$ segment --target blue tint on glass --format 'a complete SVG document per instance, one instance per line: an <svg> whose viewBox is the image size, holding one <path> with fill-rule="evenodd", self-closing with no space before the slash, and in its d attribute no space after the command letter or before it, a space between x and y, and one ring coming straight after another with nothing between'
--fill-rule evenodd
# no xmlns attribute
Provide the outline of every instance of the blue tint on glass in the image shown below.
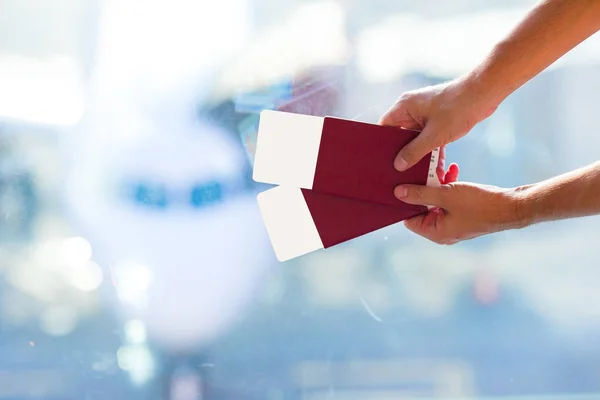
<svg viewBox="0 0 600 400"><path fill-rule="evenodd" d="M218 203L222 202L224 197L224 189L221 183L216 181L211 181L213 182L201 183L192 187L190 195L190 205L195 208L199 208L204 207Z"/></svg>
<svg viewBox="0 0 600 400"><path fill-rule="evenodd" d="M240 93L234 96L235 111L241 113L259 113L265 109L275 109L279 103L291 100L293 95L293 85L292 81L286 80L287 81L278 82L258 91Z"/></svg>
<svg viewBox="0 0 600 400"><path fill-rule="evenodd" d="M140 184L135 184L134 192L134 196L135 202L141 205L148 206L159 209L164 209L168 206L168 202L166 188L162 184L155 185L143 183L138 183Z"/></svg>
<svg viewBox="0 0 600 400"><path fill-rule="evenodd" d="M164 183L158 182L128 182L123 184L123 190L119 191L120 199L137 207L162 211L173 207L201 209L217 205L236 197L252 189L243 183L245 182L225 182L213 179L200 182L187 186L179 186L174 185L170 186Z"/></svg>

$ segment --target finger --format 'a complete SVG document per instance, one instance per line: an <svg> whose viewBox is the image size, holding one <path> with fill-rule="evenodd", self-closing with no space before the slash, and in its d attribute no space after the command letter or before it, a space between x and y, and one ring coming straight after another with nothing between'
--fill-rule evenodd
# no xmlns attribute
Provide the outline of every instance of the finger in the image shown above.
<svg viewBox="0 0 600 400"><path fill-rule="evenodd" d="M395 126L401 128L412 130L420 131L422 127L419 123L411 119L412 120L406 120L398 122Z"/></svg>
<svg viewBox="0 0 600 400"><path fill-rule="evenodd" d="M427 216L427 214L425 215L419 215L415 217L405 220L404 223L405 227L409 230L421 236L423 236L426 232L424 225L424 221Z"/></svg>
<svg viewBox="0 0 600 400"><path fill-rule="evenodd" d="M435 227L431 222L439 217L431 213L424 215L420 215L404 221L405 227L412 232L429 240L434 241L435 233Z"/></svg>
<svg viewBox="0 0 600 400"><path fill-rule="evenodd" d="M444 214L445 212L443 209L439 208L432 208L427 214L423 222L423 225L429 229L435 229L440 215Z"/></svg>
<svg viewBox="0 0 600 400"><path fill-rule="evenodd" d="M399 127L409 129L416 129L420 130L422 127L410 114L406 109L402 102L397 102L379 119L378 123L379 125L388 126Z"/></svg>
<svg viewBox="0 0 600 400"><path fill-rule="evenodd" d="M443 184L446 171L445 166L445 146L441 146L443 147L440 147L438 159L438 164L436 170L439 182Z"/></svg>
<svg viewBox="0 0 600 400"><path fill-rule="evenodd" d="M444 145L440 147L438 158L439 158L438 163L438 165L445 169L446 151L446 146Z"/></svg>
<svg viewBox="0 0 600 400"><path fill-rule="evenodd" d="M419 161L427 154L437 147L440 147L445 144L440 140L437 128L434 124L430 123L425 126L423 131L412 141L400 150L394 162L395 168L399 171L405 171L411 167Z"/></svg>
<svg viewBox="0 0 600 400"><path fill-rule="evenodd" d="M436 169L436 173L439 183L443 184L444 182L445 172L443 168L438 166Z"/></svg>
<svg viewBox="0 0 600 400"><path fill-rule="evenodd" d="M390 126L394 126L394 123L398 120L407 119L408 113L402 109L399 103L397 102L384 113L378 122L379 125Z"/></svg>
<svg viewBox="0 0 600 400"><path fill-rule="evenodd" d="M439 231L442 220L445 216L445 211L442 209L435 209L426 214L418 216L404 221L405 227L411 231L435 243L441 243L439 236L441 231Z"/></svg>
<svg viewBox="0 0 600 400"><path fill-rule="evenodd" d="M457 181L460 171L459 167L456 163L452 163L449 167L444 177L443 184L447 184L452 183Z"/></svg>
<svg viewBox="0 0 600 400"><path fill-rule="evenodd" d="M399 185L394 190L394 195L400 200L409 204L420 205L435 206L442 207L446 204L445 199L445 190L440 187L436 187L417 185Z"/></svg>

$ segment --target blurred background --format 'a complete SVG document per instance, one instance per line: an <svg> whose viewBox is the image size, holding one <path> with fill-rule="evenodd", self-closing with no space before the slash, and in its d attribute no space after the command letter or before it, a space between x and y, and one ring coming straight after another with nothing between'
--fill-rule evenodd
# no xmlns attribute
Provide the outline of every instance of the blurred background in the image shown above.
<svg viewBox="0 0 600 400"><path fill-rule="evenodd" d="M400 224L281 265L275 260L257 209L255 195L262 189L250 180L259 110L270 109L375 122L403 91L448 80L470 69L534 2L527 0L449 1L313 0L0 0L0 399L266 399L569 399L600 399L600 218L566 221L486 237L450 247L439 247L407 232ZM600 84L600 41L595 36L511 96L492 117L476 127L470 136L448 147L448 160L461 164L462 180L505 186L531 183L600 159L600 114L595 111Z"/></svg>

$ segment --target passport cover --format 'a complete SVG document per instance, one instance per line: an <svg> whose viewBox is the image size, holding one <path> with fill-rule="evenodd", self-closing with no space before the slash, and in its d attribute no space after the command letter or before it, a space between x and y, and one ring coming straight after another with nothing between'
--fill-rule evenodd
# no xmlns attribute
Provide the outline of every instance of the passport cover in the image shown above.
<svg viewBox="0 0 600 400"><path fill-rule="evenodd" d="M398 151L416 137L420 132L330 117L319 117L273 111L262 111L260 118L253 177L258 182L282 185L259 194L257 201L278 260L284 261L313 251L330 247L426 212L428 207L403 203L394 197L392 189L399 184L439 185L436 170L438 159L437 149L407 171L399 172L394 169L393 161Z"/></svg>
<svg viewBox="0 0 600 400"><path fill-rule="evenodd" d="M438 149L427 155L409 170L401 172L394 169L393 162L398 151L420 134L415 131L330 117L318 117L267 110L261 112L257 138L253 177L258 182L292 186L324 193L395 206L400 204L393 194L394 187L401 184L438 185L436 170L438 159Z"/></svg>
<svg viewBox="0 0 600 400"><path fill-rule="evenodd" d="M306 189L295 188L287 186L279 186L263 192L258 195L259 208L278 261L285 261L316 250L325 249L418 215L423 212L412 207L397 207L316 192Z"/></svg>

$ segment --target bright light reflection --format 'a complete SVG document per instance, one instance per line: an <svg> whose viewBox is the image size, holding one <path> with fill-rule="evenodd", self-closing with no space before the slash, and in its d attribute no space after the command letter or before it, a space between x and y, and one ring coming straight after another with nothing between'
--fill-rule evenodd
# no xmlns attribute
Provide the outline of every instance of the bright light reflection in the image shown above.
<svg viewBox="0 0 600 400"><path fill-rule="evenodd" d="M224 0L213 2L190 0L179 0L171 2L150 2L142 0L123 1L119 0L106 0L104 6L104 14L101 20L97 66L98 90L114 99L114 90L131 89L156 94L164 90L193 86L197 78L207 76L223 61L240 48L248 37L248 26L249 18L246 0ZM156 21L160 21L161 29L156 29ZM132 21L135 21L135 29L132 29Z"/></svg>
<svg viewBox="0 0 600 400"><path fill-rule="evenodd" d="M235 92L254 89L277 82L316 66L327 65L339 65L345 63L349 54L349 49L345 32L345 20L346 16L343 8L338 2L330 1L315 1L298 5L289 18L281 21L279 25L267 30L232 63L226 66L220 82L227 90L231 90Z"/></svg>
<svg viewBox="0 0 600 400"><path fill-rule="evenodd" d="M67 264L72 265L76 265L80 264L85 263L91 259L92 253L92 248L90 243L86 239L79 237L73 237L63 240L61 248L61 253L64 260Z"/></svg>
<svg viewBox="0 0 600 400"><path fill-rule="evenodd" d="M147 337L146 330L145 326L142 321L138 320L131 320L126 323L125 328L125 337L128 342L133 344L137 344L145 342Z"/></svg>
<svg viewBox="0 0 600 400"><path fill-rule="evenodd" d="M103 274L101 268L95 263L90 261L84 265L72 269L69 275L69 282L76 288L85 292L90 292L96 290L101 284L103 280Z"/></svg>
<svg viewBox="0 0 600 400"><path fill-rule="evenodd" d="M66 306L55 306L57 307L52 307L45 310L41 317L41 321L40 321L42 330L53 336L63 336L70 333L75 329L77 322L77 315L74 309Z"/></svg>
<svg viewBox="0 0 600 400"><path fill-rule="evenodd" d="M43 264L50 266L55 266L58 260L62 257L61 252L60 243L55 240L49 240L41 243L36 246L33 254L36 264L40 265Z"/></svg>
<svg viewBox="0 0 600 400"><path fill-rule="evenodd" d="M117 289L119 298L124 302L136 306L142 306L146 298L146 293L152 281L152 271L147 267L140 264L126 262L126 263L117 264L114 270Z"/></svg>
<svg viewBox="0 0 600 400"><path fill-rule="evenodd" d="M357 65L366 79L371 82L389 82L407 72L416 71L442 76L454 76L462 74L479 63L493 45L522 18L526 11L520 7L506 10L445 17L442 19L428 18L418 15L400 14L392 16L386 21L379 23L363 31L357 39Z"/></svg>
<svg viewBox="0 0 600 400"><path fill-rule="evenodd" d="M33 123L66 126L74 125L83 115L83 106L80 71L76 62L69 58L59 58L45 63L37 59L15 56L5 56L0 58L0 117L25 121Z"/></svg>
<svg viewBox="0 0 600 400"><path fill-rule="evenodd" d="M133 383L141 386L153 377L155 368L155 362L147 346L143 345L127 345L119 348L117 352L117 357L119 368L128 372Z"/></svg>

